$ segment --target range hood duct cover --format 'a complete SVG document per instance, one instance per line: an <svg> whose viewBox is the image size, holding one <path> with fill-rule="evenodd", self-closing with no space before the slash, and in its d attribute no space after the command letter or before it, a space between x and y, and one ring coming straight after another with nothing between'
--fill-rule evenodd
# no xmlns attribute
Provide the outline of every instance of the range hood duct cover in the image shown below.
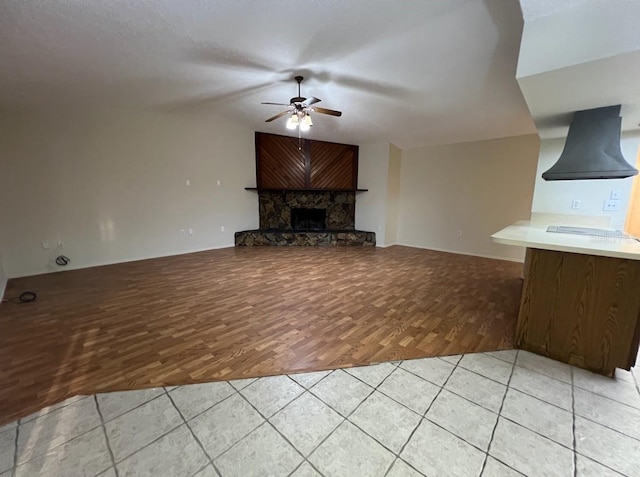
<svg viewBox="0 0 640 477"><path fill-rule="evenodd" d="M575 112L569 131L563 152L555 165L541 175L546 181L562 180L619 179L637 175L638 171L626 161L622 154L620 146L621 120L620 113L621 105L611 106Z"/></svg>

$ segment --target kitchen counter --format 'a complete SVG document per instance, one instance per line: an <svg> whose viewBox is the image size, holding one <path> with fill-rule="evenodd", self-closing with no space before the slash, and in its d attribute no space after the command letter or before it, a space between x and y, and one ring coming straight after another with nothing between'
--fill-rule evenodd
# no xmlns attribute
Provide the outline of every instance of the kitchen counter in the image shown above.
<svg viewBox="0 0 640 477"><path fill-rule="evenodd" d="M640 243L630 238L621 237L577 235L547 232L547 226L535 226L526 220L514 224L492 235L493 240L498 243L526 247L522 296L516 327L515 347L523 349L608 376L613 376L616 368L630 369L635 363L640 340Z"/></svg>
<svg viewBox="0 0 640 477"><path fill-rule="evenodd" d="M613 257L634 260L640 260L640 242L629 238L613 237L589 236L546 232L547 226L532 226L529 221L520 221L501 230L492 235L493 240L497 243L540 249L608 257Z"/></svg>

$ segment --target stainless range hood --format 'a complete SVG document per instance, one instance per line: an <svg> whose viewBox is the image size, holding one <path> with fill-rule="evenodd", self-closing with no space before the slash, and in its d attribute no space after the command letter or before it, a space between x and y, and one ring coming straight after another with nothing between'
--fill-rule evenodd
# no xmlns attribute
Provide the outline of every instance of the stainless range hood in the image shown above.
<svg viewBox="0 0 640 477"><path fill-rule="evenodd" d="M620 146L621 120L620 113L621 105L612 106L575 112L569 131L563 152L555 165L541 175L546 181L562 180L619 179L637 175L638 171L626 161L622 154Z"/></svg>

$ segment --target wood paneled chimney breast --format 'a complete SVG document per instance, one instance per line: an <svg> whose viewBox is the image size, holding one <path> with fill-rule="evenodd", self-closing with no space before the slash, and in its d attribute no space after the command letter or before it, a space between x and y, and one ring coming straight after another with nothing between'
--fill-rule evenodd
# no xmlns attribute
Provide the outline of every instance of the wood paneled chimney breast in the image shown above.
<svg viewBox="0 0 640 477"><path fill-rule="evenodd" d="M255 138L256 146L256 172L258 189L301 190L357 190L358 158L359 146L304 139L256 132Z"/></svg>

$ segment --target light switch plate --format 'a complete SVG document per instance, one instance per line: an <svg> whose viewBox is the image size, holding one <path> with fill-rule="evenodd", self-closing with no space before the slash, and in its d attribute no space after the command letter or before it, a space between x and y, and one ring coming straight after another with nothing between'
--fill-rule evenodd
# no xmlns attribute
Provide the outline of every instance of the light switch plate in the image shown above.
<svg viewBox="0 0 640 477"><path fill-rule="evenodd" d="M610 198L613 200L620 200L622 197L622 192L619 190L613 190L612 189Z"/></svg>

